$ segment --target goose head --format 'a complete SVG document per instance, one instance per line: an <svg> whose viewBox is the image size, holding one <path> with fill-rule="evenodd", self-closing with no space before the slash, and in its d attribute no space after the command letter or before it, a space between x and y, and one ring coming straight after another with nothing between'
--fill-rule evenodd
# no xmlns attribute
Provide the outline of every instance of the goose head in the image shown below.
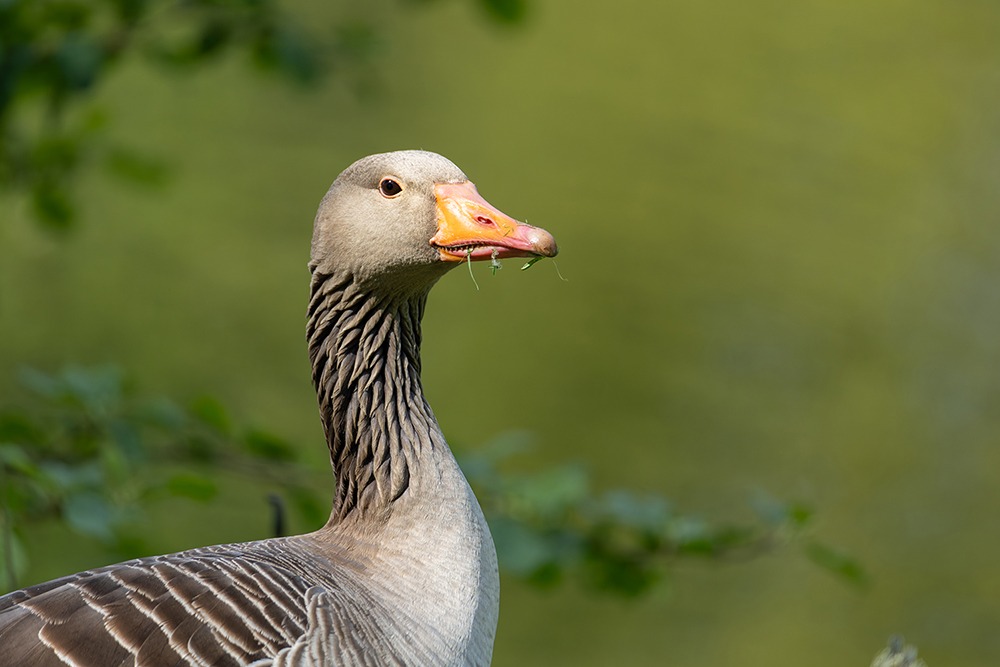
<svg viewBox="0 0 1000 667"><path fill-rule="evenodd" d="M448 159L428 151L408 150L372 155L358 160L339 175L321 202L316 218L312 243L311 267L325 273L347 273L356 281L381 285L393 289L427 289L444 273L462 262L517 257L553 257L557 252L556 242L547 231L516 221L487 202L463 172Z"/></svg>

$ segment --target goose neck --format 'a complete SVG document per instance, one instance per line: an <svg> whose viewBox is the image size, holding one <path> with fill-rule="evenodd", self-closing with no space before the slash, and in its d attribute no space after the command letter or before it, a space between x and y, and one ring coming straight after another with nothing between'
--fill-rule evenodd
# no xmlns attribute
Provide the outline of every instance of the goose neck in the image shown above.
<svg viewBox="0 0 1000 667"><path fill-rule="evenodd" d="M336 481L331 523L341 522L356 513L365 516L385 516L408 490L412 491L417 466L434 460L446 448L442 434L422 391L420 376L420 324L428 292L409 294L380 294L351 279L314 270L307 328L309 351L321 416Z"/></svg>

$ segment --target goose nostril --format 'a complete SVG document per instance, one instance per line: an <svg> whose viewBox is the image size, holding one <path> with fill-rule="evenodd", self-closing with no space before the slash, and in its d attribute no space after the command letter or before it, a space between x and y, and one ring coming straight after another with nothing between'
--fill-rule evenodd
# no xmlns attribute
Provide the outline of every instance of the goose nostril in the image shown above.
<svg viewBox="0 0 1000 667"><path fill-rule="evenodd" d="M494 226L497 224L493 220L487 217L483 216L477 216L475 220L481 224L492 226Z"/></svg>

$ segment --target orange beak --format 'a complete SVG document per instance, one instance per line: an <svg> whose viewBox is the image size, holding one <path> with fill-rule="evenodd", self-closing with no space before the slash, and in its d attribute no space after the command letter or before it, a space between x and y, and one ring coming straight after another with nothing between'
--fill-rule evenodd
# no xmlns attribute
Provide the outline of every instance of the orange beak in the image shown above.
<svg viewBox="0 0 1000 667"><path fill-rule="evenodd" d="M497 259L513 257L554 257L558 251L554 238L547 231L517 221L498 210L481 197L473 183L467 181L462 183L443 183L435 185L437 205L437 232L429 243L437 248L443 261L455 261Z"/></svg>

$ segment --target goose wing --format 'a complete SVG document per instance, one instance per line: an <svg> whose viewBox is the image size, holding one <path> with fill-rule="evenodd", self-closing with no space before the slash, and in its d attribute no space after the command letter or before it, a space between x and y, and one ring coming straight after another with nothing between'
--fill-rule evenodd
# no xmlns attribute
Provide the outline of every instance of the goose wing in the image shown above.
<svg viewBox="0 0 1000 667"><path fill-rule="evenodd" d="M317 590L306 596L311 586L296 570L238 550L218 547L126 562L53 580L0 598L0 665L73 666L85 667L194 665L235 666L272 658L301 640L310 625L309 613L317 614L307 600L323 600Z"/></svg>

